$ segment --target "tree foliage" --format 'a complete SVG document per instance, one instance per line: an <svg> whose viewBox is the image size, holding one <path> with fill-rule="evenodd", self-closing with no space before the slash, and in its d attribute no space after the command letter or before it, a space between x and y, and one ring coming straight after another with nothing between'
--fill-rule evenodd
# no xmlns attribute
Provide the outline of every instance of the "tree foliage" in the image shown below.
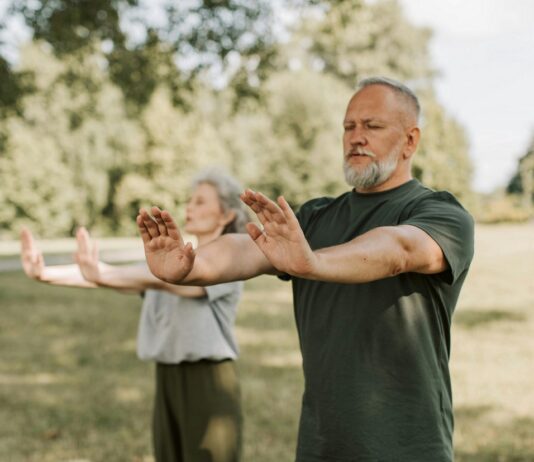
<svg viewBox="0 0 534 462"><path fill-rule="evenodd" d="M125 117L123 98L121 93L108 79L99 64L98 56L87 57L84 61L55 58L38 44L31 44L21 52L21 68L35 73L35 92L24 97L21 103L21 116L11 116L6 121L7 148L4 152L0 177L6 179L2 186L9 217L32 217L38 227L45 235L71 231L76 225L98 226L102 224L102 213L110 199L113 186L113 172L127 165L126 158L136 153L143 146L138 141L141 133L135 128L136 124ZM64 207L63 213L67 215L49 227L46 209L50 207L59 215L59 207L51 206L57 199ZM38 182L34 178L43 178L43 186ZM71 79L64 76L76 76ZM89 85L89 92L84 84Z"/></svg>
<svg viewBox="0 0 534 462"><path fill-rule="evenodd" d="M173 92L173 102L183 103L183 93L190 90L191 81L206 73L219 76L223 81L235 79L236 88L242 94L251 94L254 81L265 75L274 56L275 42L272 32L272 6L268 0L202 0L179 2L168 0L156 5L146 0L37 0L30 2L11 1L10 13L21 15L32 32L34 40L48 43L59 57L92 53L95 44L103 44L103 58L107 61L113 82L121 88L128 100L138 106L144 106L157 86L164 81ZM7 67L2 70L0 61L0 70L6 78L16 81L18 76ZM153 20L159 13L165 17L164 21ZM5 104L10 102L8 98L0 100Z"/></svg>
<svg viewBox="0 0 534 462"><path fill-rule="evenodd" d="M428 46L431 34L428 29L414 26L405 19L398 1L394 0L382 0L374 2L367 2L360 0L346 0L338 2L324 2L324 14L309 19L304 25L299 35L301 46L307 48L309 56L314 64L325 72L336 76L342 80L351 88L355 88L356 83L362 78L375 75L387 75L402 81L427 82L433 74L428 53Z"/></svg>
<svg viewBox="0 0 534 462"><path fill-rule="evenodd" d="M398 0L381 0L371 3L360 0L347 0L340 2L322 2L323 12L307 19L295 35L293 47L284 53L288 62L302 67L316 70L335 77L353 91L358 81L368 76L383 75L409 83L420 96L423 109L422 140L414 161L414 174L428 186L437 189L447 189L464 199L469 194L472 171L467 136L460 124L450 116L436 98L432 89L432 79L434 72L428 54L428 47L431 36L430 30L411 25L404 17Z"/></svg>
<svg viewBox="0 0 534 462"><path fill-rule="evenodd" d="M266 84L265 108L260 114L262 122L259 127L256 121L252 130L253 138L250 144L250 149L253 154L256 175L250 180L256 187L274 197L283 194L292 205L299 205L315 195L333 195L339 193L343 188L341 131L343 115L350 93L343 83L330 76L311 71L302 70L297 72L285 72L272 77Z"/></svg>
<svg viewBox="0 0 534 462"><path fill-rule="evenodd" d="M534 132L525 153L518 161L517 170L510 181L507 187L507 192L513 194L521 195L523 198L523 206L529 209L532 207L532 203L534 203Z"/></svg>
<svg viewBox="0 0 534 462"><path fill-rule="evenodd" d="M0 59L0 71L9 77L2 81L3 122L0 126L0 235L13 235L25 223L44 237L71 234L77 225L86 225L99 234L135 234L134 218L140 206L159 205L180 214L187 196L192 175L202 167L215 165L236 175L244 184L274 197L283 194L294 207L315 195L335 195L346 189L342 172L342 118L357 79L370 74L383 74L409 81L423 97L423 137L414 161L414 174L430 187L449 190L465 198L469 194L471 170L467 138L460 124L448 115L432 92L432 69L427 55L429 31L409 25L396 2L290 0L301 8L301 18L293 24L292 39L278 44L269 28L273 20L272 4L266 1L230 0L166 1L164 20L155 25L143 17L145 1L40 0L13 4L12 13L22 14L34 31L34 39L20 50L20 60L14 69ZM126 32L128 24L138 24L143 33L135 42Z"/></svg>
<svg viewBox="0 0 534 462"><path fill-rule="evenodd" d="M473 169L469 155L469 146L466 133L459 123L452 117L447 114L442 105L438 102L433 94L427 92L422 95L421 102L423 109L423 119L421 129L422 135L419 147L413 162L413 174L426 185L438 190L446 189L461 198L465 198L471 193L470 185Z"/></svg>

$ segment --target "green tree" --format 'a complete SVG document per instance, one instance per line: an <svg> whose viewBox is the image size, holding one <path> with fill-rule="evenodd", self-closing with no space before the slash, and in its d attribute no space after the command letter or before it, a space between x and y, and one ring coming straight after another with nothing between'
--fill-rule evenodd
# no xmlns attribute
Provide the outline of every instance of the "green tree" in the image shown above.
<svg viewBox="0 0 534 462"><path fill-rule="evenodd" d="M83 224L92 227L113 228L117 218L111 213L115 186L123 172L128 169L129 159L142 149L144 141L142 131L138 125L126 117L122 93L108 80L97 55L87 57L83 60L66 58L58 60L37 43L25 47L21 53L21 69L35 73L36 91L22 99L20 117L13 116L6 121L6 132L7 142L3 157L4 165L0 177L5 179L5 194L11 195L9 218L14 220L12 228L17 227L16 218L22 218L27 214L33 218L36 227L46 227L45 215L55 213L55 201L65 205L64 212L70 219L56 220L55 226L50 227L50 233L69 233L75 226ZM48 181L55 181L49 188L47 181L39 182L30 179L40 178L43 172L59 172L47 176ZM6 177L21 169L27 170L18 174L20 178L11 180ZM28 144L22 140L25 136L36 145L31 149L26 149ZM36 201L33 207L24 197L33 197ZM65 77L76 74L74 81ZM5 219L3 226L10 227ZM59 176L59 180L54 180L54 176Z"/></svg>
<svg viewBox="0 0 534 462"><path fill-rule="evenodd" d="M469 154L469 146L467 136L462 126L452 117L448 115L443 107L437 100L432 92L424 92L421 97L421 103L423 108L422 135L419 147L413 162L413 172L416 178L420 179L425 185L435 189L446 189L461 198L466 198L471 192L471 181L473 169Z"/></svg>
<svg viewBox="0 0 534 462"><path fill-rule="evenodd" d="M197 87L189 97L189 104L196 109L187 111L173 105L168 91L164 86L154 92L150 101L142 113L140 122L146 139L142 155L132 158L132 169L122 178L117 190L116 207L123 212L123 220L136 213L140 206L158 205L171 210L180 210L186 200L189 193L191 179L198 170L213 165L229 168L231 156L222 145L214 123L213 111L217 109L213 92L207 88Z"/></svg>
<svg viewBox="0 0 534 462"><path fill-rule="evenodd" d="M526 210L531 210L534 199L534 134L533 134L524 155L518 160L518 165L516 173L514 174L507 187L507 192L510 194L522 195L522 205Z"/></svg>
<svg viewBox="0 0 534 462"><path fill-rule="evenodd" d="M360 78L377 75L386 75L404 81L429 82L433 74L429 58L428 45L431 34L430 29L413 26L405 17L397 0L381 0L374 2L359 0L321 2L325 13L314 16L304 22L296 37L300 48L304 48L312 65L338 77L346 83L350 88L354 88Z"/></svg>
<svg viewBox="0 0 534 462"><path fill-rule="evenodd" d="M432 87L434 73L429 56L429 42L431 35L430 29L417 27L408 22L397 0L379 0L373 3L360 0L348 0L340 2L320 2L323 12L303 21L295 36L293 46L284 54L290 64L318 69L344 82L348 88L354 89L360 79L371 76L383 75L408 83L420 96L423 112L422 130L423 134L420 147L414 159L414 174L428 186L438 189L447 189L460 196L466 197L470 190L472 167L468 152L469 148L466 134L460 123L452 118L435 98Z"/></svg>
<svg viewBox="0 0 534 462"><path fill-rule="evenodd" d="M311 3L324 12L295 24L294 41L274 47L274 36L264 28L271 24L271 6L265 1L254 3L243 0L183 2L169 2L164 23L153 28L144 17L140 24L145 33L138 41L131 41L121 27L143 12L143 2L124 0L111 1L41 0L17 5L13 9L23 14L39 38L21 50L20 64L9 72L33 77L33 92L13 99L5 113L6 124L0 125L0 197L7 205L0 215L0 229L7 233L29 219L42 234L48 216L56 217L49 234L69 234L76 225L84 224L103 233L135 233L133 221L139 207L156 204L175 211L183 206L192 176L201 167L215 164L237 175L245 185L262 190L273 197L283 193L293 206L317 195L334 195L346 189L341 170L341 120L356 80L368 74L384 74L408 81L423 97L423 140L414 161L414 174L430 186L467 196L471 172L467 140L463 129L436 100L432 92L432 72L427 55L429 31L409 25L396 1L300 1L304 13ZM20 84L22 80L6 80L6 87ZM261 91L260 98L243 98ZM206 28L194 27L200 21Z"/></svg>
<svg viewBox="0 0 534 462"><path fill-rule="evenodd" d="M39 129L32 129L23 119L11 117L4 122L10 137L0 157L0 204L0 235L14 235L22 225L28 225L43 237L50 237L65 233L72 225L71 211L75 204L75 190L70 172L62 160L55 141L51 136L41 133Z"/></svg>
<svg viewBox="0 0 534 462"><path fill-rule="evenodd" d="M32 81L33 75L27 72L13 72L10 68L9 63L0 55L0 120L11 114L20 112L20 100L24 94L30 93L33 89ZM1 139L0 141L0 148L1 146Z"/></svg>
<svg viewBox="0 0 534 462"><path fill-rule="evenodd" d="M273 75L266 83L263 104L251 107L227 121L220 129L221 137L233 158L233 169L250 186L258 189L273 197L283 194L291 204L298 205L316 195L336 194L343 190L341 130L343 114L350 92L343 83L332 77L312 71L301 70L294 72L289 71Z"/></svg>
<svg viewBox="0 0 534 462"><path fill-rule="evenodd" d="M157 86L164 81L172 92L174 103L183 104L183 93L189 91L193 81L206 74L211 77L218 76L219 84L234 80L237 96L245 96L258 92L258 83L272 66L276 40L272 25L272 4L267 0L236 0L181 2L167 0L155 6L148 1L132 0L37 0L30 2L11 0L10 15L21 15L32 32L34 40L47 42L59 57L93 53L95 44L101 44L113 82L121 88L130 102L137 106L144 106ZM3 69L5 76L16 82L16 76L7 66Z"/></svg>

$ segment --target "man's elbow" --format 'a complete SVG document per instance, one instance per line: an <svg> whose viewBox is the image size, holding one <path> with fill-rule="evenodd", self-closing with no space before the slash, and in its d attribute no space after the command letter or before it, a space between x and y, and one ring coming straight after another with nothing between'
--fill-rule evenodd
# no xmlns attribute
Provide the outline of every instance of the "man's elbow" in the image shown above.
<svg viewBox="0 0 534 462"><path fill-rule="evenodd" d="M419 252L411 257L411 262L407 263L405 272L414 272L424 274L435 274L440 273L448 269L448 264L441 250L436 251L436 249L426 249L425 251Z"/></svg>
<svg viewBox="0 0 534 462"><path fill-rule="evenodd" d="M389 268L389 276L392 277L411 271L410 267L411 265L409 252L405 248L401 248L397 253L390 263Z"/></svg>
<svg viewBox="0 0 534 462"><path fill-rule="evenodd" d="M414 235L410 233L403 232L396 235L396 248L395 257L391 267L392 275L397 275L403 273L413 272L425 274L435 274L446 270L448 265L442 250L435 241L425 235Z"/></svg>

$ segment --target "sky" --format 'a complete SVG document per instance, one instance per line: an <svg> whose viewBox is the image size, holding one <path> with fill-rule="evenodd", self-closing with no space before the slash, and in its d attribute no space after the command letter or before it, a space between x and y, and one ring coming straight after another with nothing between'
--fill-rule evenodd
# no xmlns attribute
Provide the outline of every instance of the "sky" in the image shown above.
<svg viewBox="0 0 534 462"><path fill-rule="evenodd" d="M517 161L525 152L534 132L534 0L400 0L406 15L413 24L429 26L434 32L431 44L431 57L440 74L435 83L440 101L445 107L466 129L470 142L470 153L475 169L473 185L474 189L481 192L489 192L501 186L505 186L517 168Z"/></svg>
<svg viewBox="0 0 534 462"><path fill-rule="evenodd" d="M497 188L505 186L517 168L517 160L525 153L534 131L534 0L399 0L407 17L413 24L430 27L434 32L430 47L431 60L439 73L435 83L439 99L448 111L465 127L470 143L470 153L475 170L472 188L481 192L491 192ZM10 29L12 44L19 44L28 39L29 35L22 24L18 24ZM16 47L12 47L3 52L15 59ZM6 0L0 0L0 15L7 4Z"/></svg>

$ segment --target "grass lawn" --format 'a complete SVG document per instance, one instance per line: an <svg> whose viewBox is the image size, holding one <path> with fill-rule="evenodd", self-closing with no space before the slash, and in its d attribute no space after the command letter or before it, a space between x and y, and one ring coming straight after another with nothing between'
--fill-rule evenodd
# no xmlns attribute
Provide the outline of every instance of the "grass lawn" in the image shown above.
<svg viewBox="0 0 534 462"><path fill-rule="evenodd" d="M153 392L153 365L136 360L135 337L141 300L136 296L119 294L106 290L87 290L53 287L29 281L20 273L0 273L0 461L71 462L151 461L150 423ZM454 319L451 366L456 410L456 460L479 462L534 461L534 226L510 226L477 228L477 255ZM264 277L248 282L239 313L237 331L242 351L240 363L245 415L245 462L284 462L293 460L302 383L298 345L293 319L290 286L271 277Z"/></svg>

